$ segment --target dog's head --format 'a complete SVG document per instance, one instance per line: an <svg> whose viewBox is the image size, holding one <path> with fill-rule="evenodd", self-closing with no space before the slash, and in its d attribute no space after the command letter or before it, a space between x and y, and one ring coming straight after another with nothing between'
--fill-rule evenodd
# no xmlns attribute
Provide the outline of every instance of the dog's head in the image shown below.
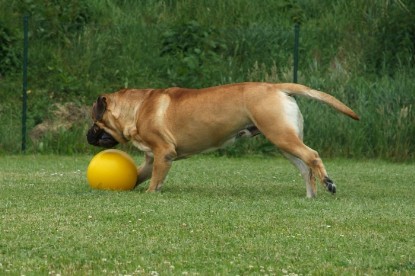
<svg viewBox="0 0 415 276"><path fill-rule="evenodd" d="M109 105L109 97L105 96L100 96L97 100L93 105L92 110L92 119L94 123L87 133L87 140L89 144L96 146L107 148L111 148L115 146L119 143L125 142L125 139L122 134L121 130L117 129L115 119L108 107Z"/></svg>

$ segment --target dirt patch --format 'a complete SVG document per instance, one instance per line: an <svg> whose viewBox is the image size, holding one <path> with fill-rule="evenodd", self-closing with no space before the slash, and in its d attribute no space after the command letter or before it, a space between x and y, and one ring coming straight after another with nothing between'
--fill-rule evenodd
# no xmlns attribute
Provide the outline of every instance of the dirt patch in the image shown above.
<svg viewBox="0 0 415 276"><path fill-rule="evenodd" d="M45 120L41 123L37 125L30 131L29 136L33 141L37 141L41 139L46 134L52 134L57 133L61 131L65 131L70 130L74 125L78 126L87 125L90 119L90 106L81 106L71 102L62 104L60 103L56 103L51 106L52 111L50 116Z"/></svg>

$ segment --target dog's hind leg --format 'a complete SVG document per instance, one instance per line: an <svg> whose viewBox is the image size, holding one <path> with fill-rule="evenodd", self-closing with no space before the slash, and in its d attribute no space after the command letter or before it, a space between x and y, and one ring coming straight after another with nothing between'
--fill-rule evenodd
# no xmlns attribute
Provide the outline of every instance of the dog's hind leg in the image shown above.
<svg viewBox="0 0 415 276"><path fill-rule="evenodd" d="M325 186L327 190L333 194L337 193L336 192L336 187L332 180L328 176L326 170L322 161L316 151L306 146L297 136L294 131L290 131L289 129L274 137L269 137L269 139L283 151L288 153L300 159L311 169L312 175L315 175L321 182Z"/></svg>
<svg viewBox="0 0 415 276"><path fill-rule="evenodd" d="M294 98L281 96L279 98L267 97L266 100L257 101L256 106L251 106L250 109L252 120L260 131L264 134L266 138L279 148L282 151L302 161L305 164L302 164L295 159L290 159L300 170L303 175L305 175L307 166L309 168L306 183L308 196L312 194L314 189L311 180L314 176L318 178L330 193L336 193L336 187L332 180L328 177L325 167L317 152L304 144L302 140L302 116Z"/></svg>
<svg viewBox="0 0 415 276"><path fill-rule="evenodd" d="M282 151L282 154L299 170L304 180L306 187L307 196L308 198L312 198L316 196L317 192L315 182L315 178L311 169L300 159L286 152Z"/></svg>
<svg viewBox="0 0 415 276"><path fill-rule="evenodd" d="M304 165L296 161L295 165L300 169L301 173L305 175L306 171L305 167L308 167L312 173L311 179L313 175L318 178L330 193L334 194L336 191L336 187L332 180L328 176L324 165L317 152L304 144L297 133L297 130L290 126L285 126L283 127L270 124L261 124L261 120L257 120L257 125L259 129L265 136L269 140L282 151L298 159L304 163ZM312 182L310 182L310 186L307 186L307 195L309 195L309 188L313 190ZM292 163L293 161L289 158ZM306 184L308 183L306 179Z"/></svg>

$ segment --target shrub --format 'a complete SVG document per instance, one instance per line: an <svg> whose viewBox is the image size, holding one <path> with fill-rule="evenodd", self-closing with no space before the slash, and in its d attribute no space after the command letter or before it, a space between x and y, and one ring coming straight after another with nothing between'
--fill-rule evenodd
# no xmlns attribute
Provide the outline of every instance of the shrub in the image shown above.
<svg viewBox="0 0 415 276"><path fill-rule="evenodd" d="M194 21L177 26L165 32L163 36L161 55L169 57L166 66L166 74L172 84L177 86L200 87L210 79L212 74L214 74L213 67L220 62L222 53L226 50L226 46L217 30L211 27L205 27Z"/></svg>
<svg viewBox="0 0 415 276"><path fill-rule="evenodd" d="M57 39L61 42L70 43L70 37L83 29L85 25L93 21L93 18L91 10L87 1L78 0L70 1L48 0L40 2L32 0L18 1L15 7L20 14L29 15L35 24L34 35L39 38L48 39Z"/></svg>
<svg viewBox="0 0 415 276"><path fill-rule="evenodd" d="M21 48L17 45L18 39L15 34L12 30L5 26L0 22L0 78L10 72L16 70L20 67L21 63L21 57L20 50Z"/></svg>

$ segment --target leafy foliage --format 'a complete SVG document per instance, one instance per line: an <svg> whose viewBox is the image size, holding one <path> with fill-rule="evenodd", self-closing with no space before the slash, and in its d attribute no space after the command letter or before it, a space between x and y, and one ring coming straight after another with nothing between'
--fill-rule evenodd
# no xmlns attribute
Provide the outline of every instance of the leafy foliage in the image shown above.
<svg viewBox="0 0 415 276"><path fill-rule="evenodd" d="M221 59L222 55L226 50L226 45L222 40L218 31L211 27L204 27L194 20L170 29L163 34L162 41L162 48L160 54L163 56L168 56L167 69L167 75L172 84L178 86L183 86L200 87L200 79L210 79L213 72L213 68L218 65Z"/></svg>
<svg viewBox="0 0 415 276"><path fill-rule="evenodd" d="M16 36L12 30L5 26L0 22L0 78L8 73L16 70L21 64L20 60L21 60L20 54L18 50L21 49L16 45L18 40Z"/></svg>
<svg viewBox="0 0 415 276"><path fill-rule="evenodd" d="M368 61L373 65L373 69L377 72L384 72L390 74L392 74L402 66L415 66L415 25L413 21L415 8L413 1L409 1L408 5L411 5L412 13L396 4L395 5L387 6L387 10L377 11L379 14L375 24L374 37L374 44L370 44L370 48L367 51Z"/></svg>
<svg viewBox="0 0 415 276"><path fill-rule="evenodd" d="M101 93L114 91L122 87L166 87L170 86L203 87L235 82L252 81L288 82L292 80L293 48L293 22L300 23L299 82L332 94L352 107L362 118L362 122L356 123L336 115L329 109L308 101L299 100L306 121L305 138L307 144L321 151L322 155L378 157L400 160L415 159L414 123L413 125L415 94L412 81L415 77L415 31L413 21L415 1L339 0L285 1L263 0L260 4L249 0L231 1L213 0L175 1L142 1L122 0L92 1L22 0L23 1L0 1L0 95L1 99L0 152L18 152L19 138L10 133L20 133L19 105L21 86L22 15L29 14L29 105L28 124L29 130L46 120L51 114L50 106L54 103L74 102L80 105L89 104ZM45 149L61 153L82 152L84 139L81 125L79 130L74 129L44 138ZM255 152L274 154L276 149L262 138L255 138L223 151L222 154L235 155ZM39 145L30 145L30 150L36 152Z"/></svg>
<svg viewBox="0 0 415 276"><path fill-rule="evenodd" d="M34 23L36 21L36 27L32 33L40 39L57 39L61 42L65 42L70 43L71 36L82 30L86 25L92 21L92 15L87 1L77 0L72 1L46 0L41 2L33 0L26 0L24 1L18 1L15 8L20 14L29 15Z"/></svg>

